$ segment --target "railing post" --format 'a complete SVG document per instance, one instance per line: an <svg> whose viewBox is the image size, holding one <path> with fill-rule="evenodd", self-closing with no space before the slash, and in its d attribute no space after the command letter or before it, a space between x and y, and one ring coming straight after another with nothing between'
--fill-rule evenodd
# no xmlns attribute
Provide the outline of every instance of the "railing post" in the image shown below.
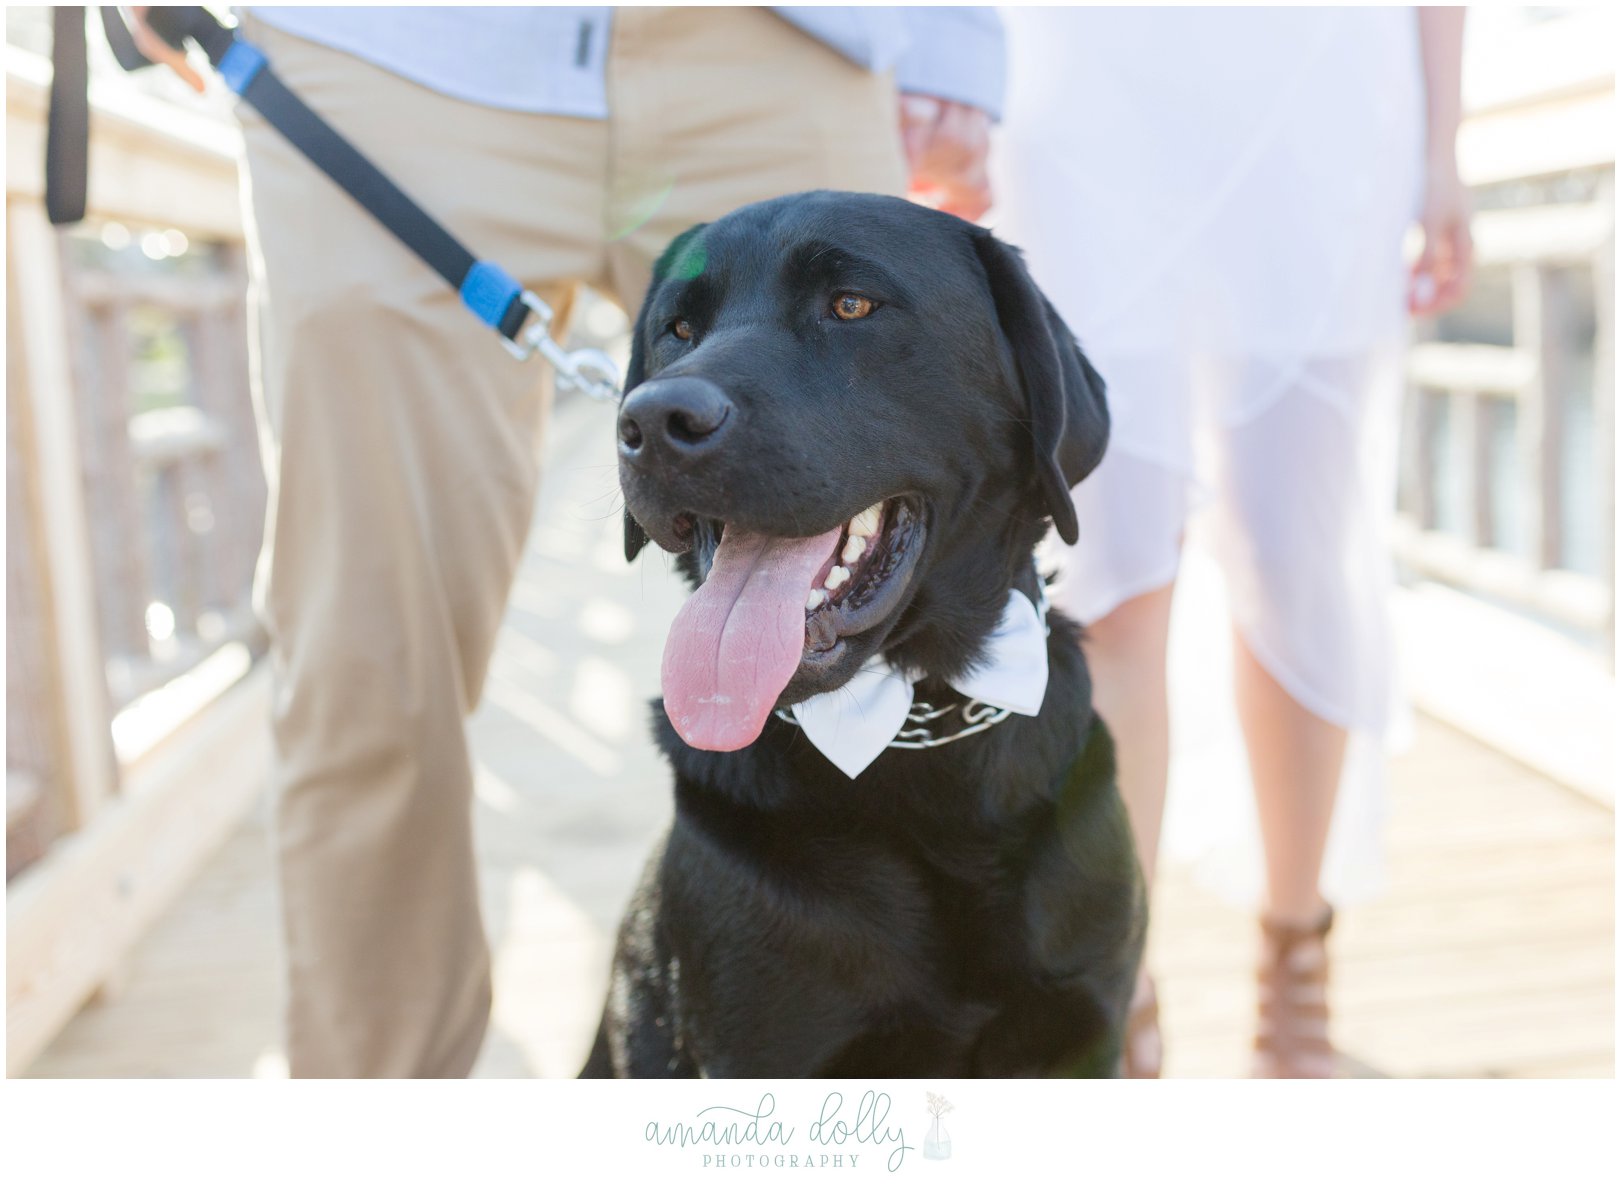
<svg viewBox="0 0 1621 1189"><path fill-rule="evenodd" d="M1464 536L1473 544L1483 548L1492 546L1494 535L1491 496L1490 439L1492 409L1478 392L1455 389L1449 396L1450 406L1449 422L1453 439L1454 457L1458 461L1465 519Z"/></svg>
<svg viewBox="0 0 1621 1189"><path fill-rule="evenodd" d="M1614 173L1600 185L1597 199L1602 209L1613 212L1608 235L1591 260L1596 323L1593 378L1593 418L1597 453L1596 486L1599 501L1600 577L1609 592L1609 659L1613 665L1615 657L1615 588L1616 580L1615 461L1616 427L1614 413L1615 390L1614 349L1615 304L1614 241Z"/></svg>
<svg viewBox="0 0 1621 1189"><path fill-rule="evenodd" d="M146 572L143 526L134 479L129 438L130 396L126 361L130 352L127 304L115 298L104 303L87 301L70 268L64 280L67 300L66 315L86 488L85 495L96 574L103 649L108 659L120 658L126 663L142 660L149 654L145 614L149 584Z"/></svg>
<svg viewBox="0 0 1621 1189"><path fill-rule="evenodd" d="M1561 331L1569 324L1568 295L1558 276L1546 266L1530 263L1517 266L1512 276L1514 344L1531 355L1536 364L1533 377L1521 397L1518 409L1517 448L1529 542L1528 557L1540 569L1558 568L1562 560L1559 453L1562 422L1561 409L1565 388L1561 357L1566 345Z"/></svg>
<svg viewBox="0 0 1621 1189"><path fill-rule="evenodd" d="M1437 519L1433 455L1436 419L1435 412L1437 397L1429 390L1416 384L1409 387L1406 423L1402 429L1401 450L1403 457L1403 483L1406 493L1407 510L1418 530L1427 532L1434 529Z"/></svg>
<svg viewBox="0 0 1621 1189"><path fill-rule="evenodd" d="M21 368L32 436L30 452L39 504L41 545L46 567L49 646L57 678L63 754L58 766L69 794L65 808L71 825L83 826L115 789L116 775L111 742L107 687L100 635L69 350L65 321L59 238L38 201L23 199L7 202L7 216L15 315L21 331L20 341L8 345L23 356Z"/></svg>

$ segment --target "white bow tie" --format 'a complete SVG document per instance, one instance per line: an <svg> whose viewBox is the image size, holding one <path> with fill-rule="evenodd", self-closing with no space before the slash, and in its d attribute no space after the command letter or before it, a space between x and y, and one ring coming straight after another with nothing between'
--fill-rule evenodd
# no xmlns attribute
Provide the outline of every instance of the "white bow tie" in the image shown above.
<svg viewBox="0 0 1621 1189"><path fill-rule="evenodd" d="M846 775L854 779L897 737L913 704L913 676L877 658L842 687L791 706L790 713L812 743ZM1029 717L1039 713L1048 680L1046 617L1022 592L1011 590L998 625L988 639L982 664L950 683L953 688L973 699Z"/></svg>

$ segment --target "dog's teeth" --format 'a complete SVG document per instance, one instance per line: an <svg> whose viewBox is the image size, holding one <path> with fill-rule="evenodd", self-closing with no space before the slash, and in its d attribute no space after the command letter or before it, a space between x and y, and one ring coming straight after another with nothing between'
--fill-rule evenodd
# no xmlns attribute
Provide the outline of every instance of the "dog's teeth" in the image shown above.
<svg viewBox="0 0 1621 1189"><path fill-rule="evenodd" d="M842 566L834 566L829 572L824 582L825 589L832 591L837 589L850 579L851 574L849 570Z"/></svg>
<svg viewBox="0 0 1621 1189"><path fill-rule="evenodd" d="M849 530L852 536L870 537L875 533L880 523L882 508L882 501L872 506L860 513L849 522Z"/></svg>
<svg viewBox="0 0 1621 1189"><path fill-rule="evenodd" d="M841 560L849 565L860 559L865 550L867 541L864 537L851 535L848 539L841 554Z"/></svg>
<svg viewBox="0 0 1621 1189"><path fill-rule="evenodd" d="M826 595L824 591L820 589L813 589L807 598L805 606L807 611L815 611L826 599Z"/></svg>

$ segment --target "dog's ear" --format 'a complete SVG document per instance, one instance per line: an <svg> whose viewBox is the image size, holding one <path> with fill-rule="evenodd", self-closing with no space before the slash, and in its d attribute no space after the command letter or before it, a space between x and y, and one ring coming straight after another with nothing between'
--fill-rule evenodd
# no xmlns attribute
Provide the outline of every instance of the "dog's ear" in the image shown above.
<svg viewBox="0 0 1621 1189"><path fill-rule="evenodd" d="M1070 489L1098 466L1108 440L1109 421L1104 382L1082 353L1076 339L1034 282L1018 250L997 240L989 231L975 229L974 246L988 279L1001 329L1009 345L1027 405L1036 472L1043 500L1063 541L1073 545L1079 534Z"/></svg>
<svg viewBox="0 0 1621 1189"><path fill-rule="evenodd" d="M631 349L622 391L621 402L638 386L646 380L646 324L653 294L661 282L678 273L687 279L702 271L701 245L694 244L695 238L708 224L700 223L676 236L655 263L651 281L632 330ZM627 561L633 561L650 540L641 526L636 522L627 508L624 512L624 553Z"/></svg>

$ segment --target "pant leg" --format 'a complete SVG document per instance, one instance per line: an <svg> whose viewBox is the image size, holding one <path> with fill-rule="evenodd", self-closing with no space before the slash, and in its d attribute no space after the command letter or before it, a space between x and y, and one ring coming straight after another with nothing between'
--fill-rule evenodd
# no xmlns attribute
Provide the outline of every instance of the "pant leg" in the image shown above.
<svg viewBox="0 0 1621 1189"><path fill-rule="evenodd" d="M250 111L244 111L257 339L257 395L271 497L258 597L270 633L274 680L276 835L288 975L287 1049L295 1076L461 1076L470 1070L482 1041L490 1004L490 963L479 908L470 818L472 778L463 720L477 701L530 519L549 392L541 363L517 364L449 288ZM605 133L599 122L501 112L452 100L340 53L254 23L250 31L288 83L478 252L499 260L554 304L567 300L569 279L601 272L600 219Z"/></svg>
<svg viewBox="0 0 1621 1189"><path fill-rule="evenodd" d="M608 66L609 103L614 123L607 215L610 281L622 304L634 314L644 296L654 260L672 238L695 223L716 219L738 206L799 191L821 188L902 194L907 176L898 131L897 97L892 76L864 70L764 8L620 8L615 10Z"/></svg>

